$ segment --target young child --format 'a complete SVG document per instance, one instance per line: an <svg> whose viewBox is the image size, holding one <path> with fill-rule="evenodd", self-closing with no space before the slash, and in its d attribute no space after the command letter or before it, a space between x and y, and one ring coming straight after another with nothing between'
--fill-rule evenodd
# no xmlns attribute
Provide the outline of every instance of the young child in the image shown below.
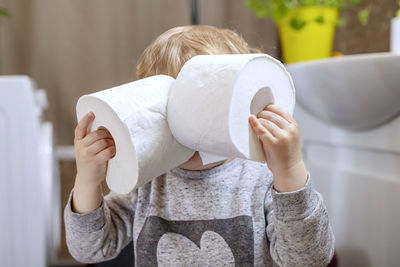
<svg viewBox="0 0 400 267"><path fill-rule="evenodd" d="M89 263L104 261L116 257L125 246L133 240L135 266L275 266L327 266L334 252L334 238L321 195L313 189L301 155L298 126L290 114L278 106L269 105L255 117L250 115L249 122L262 143L268 164L239 159L234 159L203 165L197 152L187 162L126 195L120 195L112 192L103 198L101 184L106 177L107 162L115 153L115 146L111 134L104 129L88 133L88 127L95 117L91 112L78 123L75 132L75 144L77 171L74 189L65 210L66 236L69 249L73 257L79 261ZM202 54L233 54L250 53L254 51L241 37L231 30L205 26L187 26L174 28L160 35L144 52L137 67L137 78L144 78L153 75L164 74L176 77L181 67L191 57Z"/></svg>

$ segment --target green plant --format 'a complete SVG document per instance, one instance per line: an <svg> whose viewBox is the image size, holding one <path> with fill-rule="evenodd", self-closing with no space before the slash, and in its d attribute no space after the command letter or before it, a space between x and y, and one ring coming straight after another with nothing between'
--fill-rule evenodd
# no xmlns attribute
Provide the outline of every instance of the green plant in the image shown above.
<svg viewBox="0 0 400 267"><path fill-rule="evenodd" d="M341 11L348 9L355 9L359 5L365 1L363 0L247 0L247 7L255 13L256 17L261 18L270 18L274 21L277 22L283 18L287 14L289 10L292 10L302 6L324 6L337 8ZM358 17L361 24L366 25L368 22L370 12L370 8L365 8L358 11ZM291 23L292 27L296 28L304 22L298 20ZM346 24L345 19L339 18L337 26L343 26ZM316 22L323 23L323 17L316 19Z"/></svg>
<svg viewBox="0 0 400 267"><path fill-rule="evenodd" d="M0 8L0 18L1 16L6 17L11 17L11 13L5 9L4 8Z"/></svg>

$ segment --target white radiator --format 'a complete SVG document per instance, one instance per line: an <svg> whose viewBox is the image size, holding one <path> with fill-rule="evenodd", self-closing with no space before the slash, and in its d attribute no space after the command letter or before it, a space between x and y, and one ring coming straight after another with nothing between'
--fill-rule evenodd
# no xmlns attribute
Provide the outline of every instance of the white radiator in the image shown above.
<svg viewBox="0 0 400 267"><path fill-rule="evenodd" d="M53 148L53 129L51 123L42 121L42 110L46 107L47 103L45 91L37 89L33 81L28 76L0 76L0 266L46 266L56 258L56 253L60 243L60 190L58 170Z"/></svg>

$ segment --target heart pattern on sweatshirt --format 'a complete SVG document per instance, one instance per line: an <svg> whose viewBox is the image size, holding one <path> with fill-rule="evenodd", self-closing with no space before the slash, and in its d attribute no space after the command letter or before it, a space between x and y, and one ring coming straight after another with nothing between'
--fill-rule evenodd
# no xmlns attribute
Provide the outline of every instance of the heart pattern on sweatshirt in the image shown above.
<svg viewBox="0 0 400 267"><path fill-rule="evenodd" d="M168 220L158 216L151 216L147 217L135 243L136 258L135 258L137 266L217 266L221 265L226 266L236 265L243 266L254 266L254 244L253 221L252 217L247 215L241 215L235 217L229 218L205 220Z"/></svg>
<svg viewBox="0 0 400 267"><path fill-rule="evenodd" d="M157 258L158 266L162 267L171 266L235 266L235 261L231 249L224 239L217 233L210 231L203 232L200 242L200 247L186 237L182 235L174 233L166 233L159 239L157 250Z"/></svg>

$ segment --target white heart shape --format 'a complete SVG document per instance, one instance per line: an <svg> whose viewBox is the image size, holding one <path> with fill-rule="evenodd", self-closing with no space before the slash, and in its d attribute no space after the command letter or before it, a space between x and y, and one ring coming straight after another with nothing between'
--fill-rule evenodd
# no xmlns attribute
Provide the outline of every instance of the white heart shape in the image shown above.
<svg viewBox="0 0 400 267"><path fill-rule="evenodd" d="M180 234L172 233L166 233L159 240L157 248L157 256L158 266L234 266L235 263L233 254L229 246L223 238L218 234L212 231L205 231L202 236L200 242L200 248L188 238Z"/></svg>

